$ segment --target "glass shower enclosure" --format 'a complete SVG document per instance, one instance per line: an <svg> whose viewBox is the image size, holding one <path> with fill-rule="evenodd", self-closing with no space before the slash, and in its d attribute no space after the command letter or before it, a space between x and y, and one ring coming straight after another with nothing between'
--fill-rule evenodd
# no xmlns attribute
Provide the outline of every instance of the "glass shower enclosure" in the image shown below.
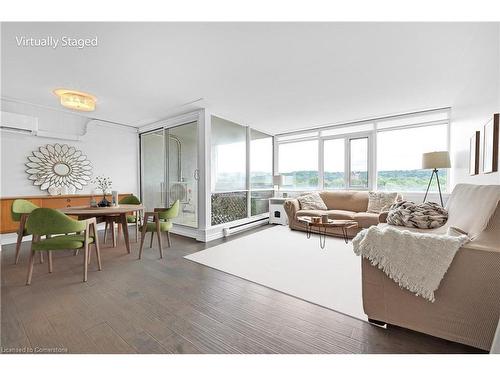
<svg viewBox="0 0 500 375"><path fill-rule="evenodd" d="M198 229L198 185L199 175L198 164L198 127L196 121L176 126L155 130L140 135L141 149L141 191L142 201L147 211L152 211L156 208L165 207L170 207L176 200L180 200L180 209L179 216L172 221L176 224Z"/></svg>

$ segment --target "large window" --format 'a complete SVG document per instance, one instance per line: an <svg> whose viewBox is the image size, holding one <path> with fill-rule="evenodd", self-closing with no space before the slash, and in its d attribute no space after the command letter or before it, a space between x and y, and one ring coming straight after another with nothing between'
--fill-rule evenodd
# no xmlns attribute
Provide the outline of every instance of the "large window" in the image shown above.
<svg viewBox="0 0 500 375"><path fill-rule="evenodd" d="M269 212L269 198L273 197L274 193L273 178L273 137L250 128L250 213L252 216Z"/></svg>
<svg viewBox="0 0 500 375"><path fill-rule="evenodd" d="M425 191L431 171L421 169L422 153L433 151L448 151L449 109L445 109L426 111L321 128L276 136L278 173L284 176L283 191L300 191L330 189L358 189L363 190L374 189L392 191L407 191L418 192ZM447 185L447 173L439 173L444 191Z"/></svg>
<svg viewBox="0 0 500 375"><path fill-rule="evenodd" d="M368 137L363 137L361 138L357 138L349 139L349 147L350 173L349 186L352 188L359 188L364 189L368 188Z"/></svg>
<svg viewBox="0 0 500 375"><path fill-rule="evenodd" d="M212 191L217 192L241 190L246 190L246 128L239 125L214 116L212 116L211 150L212 166Z"/></svg>
<svg viewBox="0 0 500 375"><path fill-rule="evenodd" d="M250 185L251 189L273 189L273 138L266 134L250 128Z"/></svg>
<svg viewBox="0 0 500 375"><path fill-rule="evenodd" d="M318 140L290 142L279 145L279 173L285 176L283 190L314 190L318 189L319 178L318 165Z"/></svg>
<svg viewBox="0 0 500 375"><path fill-rule="evenodd" d="M438 125L379 131L377 135L377 186L379 190L398 191L425 191L430 178L431 170L422 170L421 166L422 154L427 152L447 150L447 124L442 124ZM440 180L441 186L445 187L447 184L447 173L440 173ZM437 190L437 185L430 187Z"/></svg>
<svg viewBox="0 0 500 375"><path fill-rule="evenodd" d="M211 224L215 225L229 222L268 212L269 211L268 198L272 197L274 192L272 183L273 169L273 137L266 134L211 115L211 161L212 165L211 172ZM247 144L249 145L249 160L247 160Z"/></svg>
<svg viewBox="0 0 500 375"><path fill-rule="evenodd" d="M345 138L340 138L336 139L324 140L324 189L344 189L346 184L345 179Z"/></svg>

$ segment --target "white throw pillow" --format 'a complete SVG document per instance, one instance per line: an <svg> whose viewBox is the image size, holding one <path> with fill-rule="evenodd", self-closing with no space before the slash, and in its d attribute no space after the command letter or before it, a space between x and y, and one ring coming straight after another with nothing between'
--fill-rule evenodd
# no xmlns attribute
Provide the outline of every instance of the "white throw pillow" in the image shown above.
<svg viewBox="0 0 500 375"><path fill-rule="evenodd" d="M367 212L372 213L380 213L384 211L388 211L391 205L396 202L398 194L397 192L391 193L379 192L369 191L369 199Z"/></svg>
<svg viewBox="0 0 500 375"><path fill-rule="evenodd" d="M319 193L310 193L297 197L298 202L299 201L301 209L304 210L327 210L327 207L321 197L320 197Z"/></svg>

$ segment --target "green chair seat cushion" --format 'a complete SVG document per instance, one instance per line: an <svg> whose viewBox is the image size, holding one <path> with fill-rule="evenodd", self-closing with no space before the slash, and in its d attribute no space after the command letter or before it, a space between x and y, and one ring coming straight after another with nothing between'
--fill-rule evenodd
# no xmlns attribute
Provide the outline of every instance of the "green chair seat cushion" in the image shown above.
<svg viewBox="0 0 500 375"><path fill-rule="evenodd" d="M171 221L161 221L160 224L160 231L162 232L169 231L172 227L173 225ZM156 232L156 223L154 222L148 222L146 225L146 232ZM143 230L143 226L142 225L140 229L141 231Z"/></svg>
<svg viewBox="0 0 500 375"><path fill-rule="evenodd" d="M127 222L130 223L135 223L136 221L136 216L134 215L127 215Z"/></svg>
<svg viewBox="0 0 500 375"><path fill-rule="evenodd" d="M32 249L36 251L56 250L73 249L79 249L84 247L84 236L82 235L72 234L74 235L67 235L57 236L42 240L33 244ZM94 241L93 237L89 237L89 243L93 243Z"/></svg>

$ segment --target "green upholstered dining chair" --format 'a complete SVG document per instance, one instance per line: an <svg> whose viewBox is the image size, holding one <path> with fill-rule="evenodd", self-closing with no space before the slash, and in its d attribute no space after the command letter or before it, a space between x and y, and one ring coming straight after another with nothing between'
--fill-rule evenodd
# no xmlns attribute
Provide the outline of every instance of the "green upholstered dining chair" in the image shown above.
<svg viewBox="0 0 500 375"><path fill-rule="evenodd" d="M119 220L119 216L107 216L105 222L104 236L103 241L105 245L107 239L108 233L111 233L112 238L113 246L116 247L116 242L115 223ZM139 233L139 224L143 222L139 211L135 211L133 215L127 215L127 223L135 223L136 241L138 243ZM137 197L133 195L128 196L124 197L119 201L119 204L140 205L141 201ZM118 229L118 233L120 233L122 227L119 222Z"/></svg>
<svg viewBox="0 0 500 375"><path fill-rule="evenodd" d="M160 258L163 258L161 233L166 232L167 234L168 246L171 247L170 230L173 226L172 219L178 216L180 204L179 200L176 200L170 208L155 208L153 212L145 212L143 225L140 227L141 233L141 242L139 254L139 260L142 256L143 247L146 235L149 231L151 235L150 247L152 247L154 235L156 232L159 244ZM152 218L152 222L148 220Z"/></svg>
<svg viewBox="0 0 500 375"><path fill-rule="evenodd" d="M23 199L17 199L13 201L11 208L11 217L14 222L19 222L19 227L17 232L17 236L15 258L15 264L18 264L20 256L20 252L22 241L24 237L29 235L26 230L26 223L30 213L39 207L31 202L27 200ZM40 252L40 260L43 264L43 256Z"/></svg>
<svg viewBox="0 0 500 375"><path fill-rule="evenodd" d="M26 225L27 232L33 235L26 285L30 285L33 271L35 252L47 251L48 257L49 273L52 273L52 251L66 250L71 249L73 250L84 249L83 281L87 282L88 265L90 261L91 244L94 245L97 257L98 269L102 270L100 253L97 232L96 228L97 224L96 218L78 221L73 219L61 212L50 208L38 208L33 211L28 218ZM41 236L47 237L41 240ZM75 234L66 234L68 233L77 233Z"/></svg>
<svg viewBox="0 0 500 375"><path fill-rule="evenodd" d="M135 225L136 237L136 242L138 241L139 235L139 225L142 224L142 219L139 211L135 211L133 215L127 215L127 222L136 224ZM132 195L127 196L122 198L119 202L119 204L138 205L142 204L141 203L140 199L132 194Z"/></svg>

